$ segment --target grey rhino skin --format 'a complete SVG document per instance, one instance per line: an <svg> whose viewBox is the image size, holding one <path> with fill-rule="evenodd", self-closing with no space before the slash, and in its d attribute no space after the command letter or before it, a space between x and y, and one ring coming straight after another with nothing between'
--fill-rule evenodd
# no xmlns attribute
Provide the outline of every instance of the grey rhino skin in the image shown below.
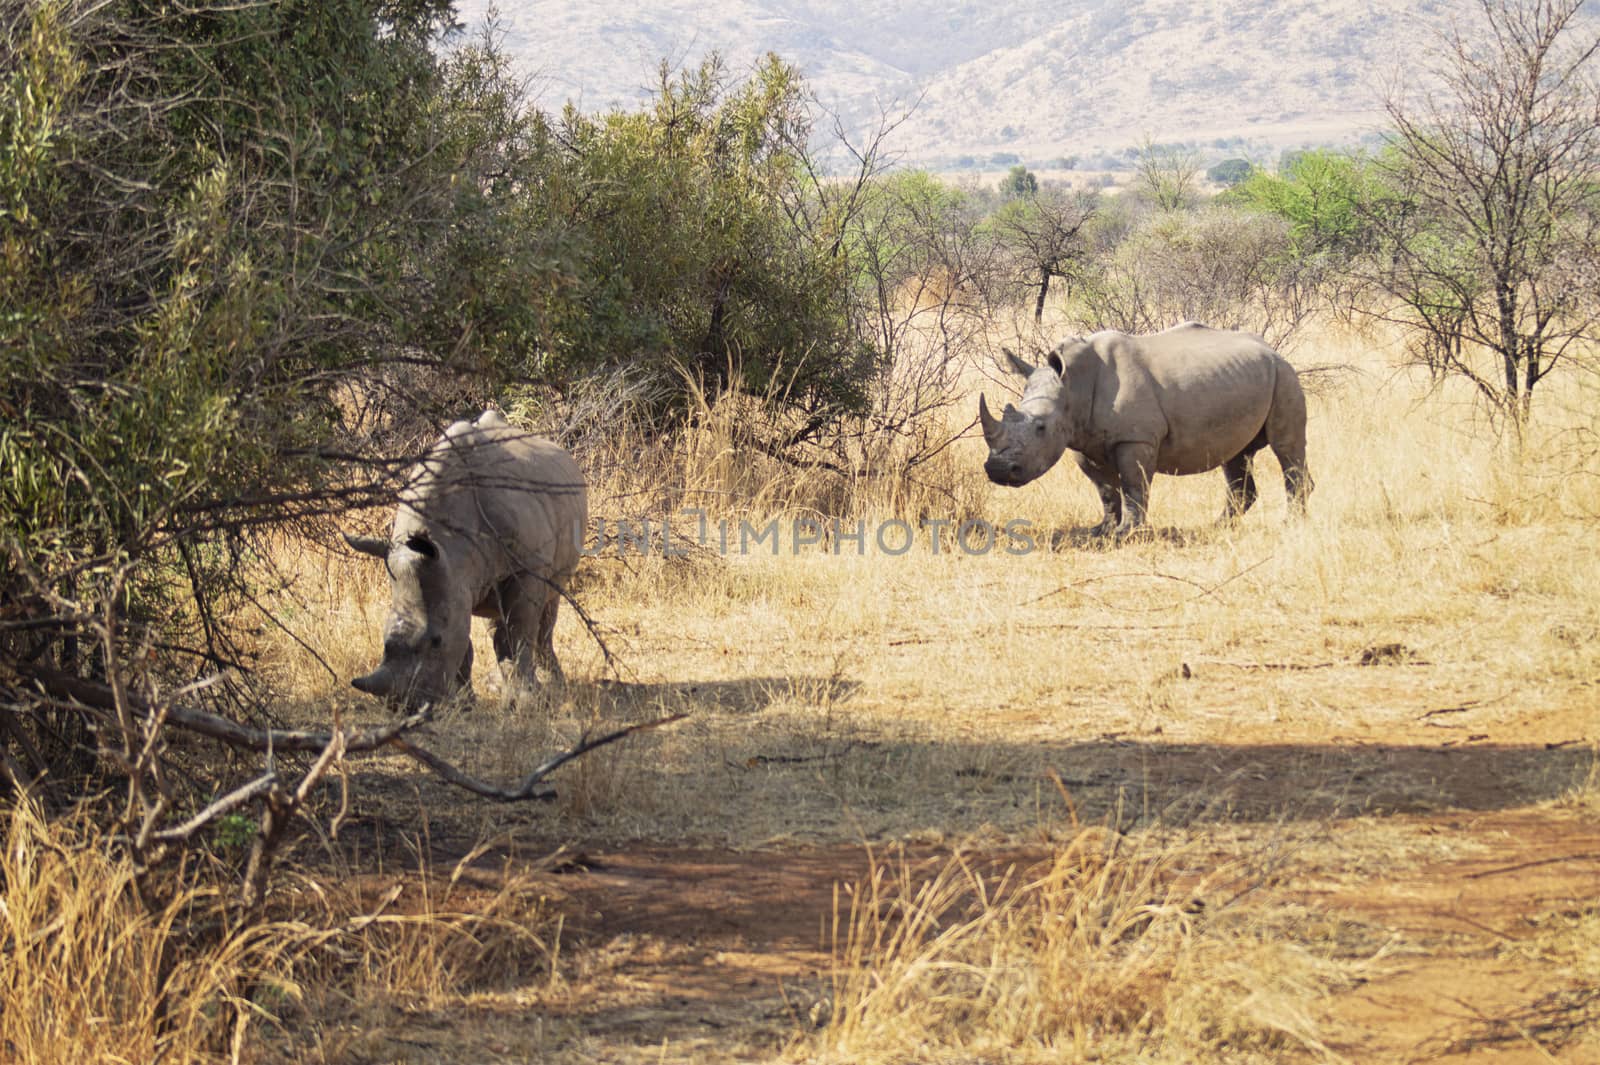
<svg viewBox="0 0 1600 1065"><path fill-rule="evenodd" d="M1008 351L1013 368L1028 379L1019 406L1006 405L1001 418L994 418L980 394L979 417L990 452L984 469L994 483L1018 487L1041 476L1068 450L1100 494L1105 516L1093 533L1124 536L1145 523L1150 483L1154 474L1192 474L1223 467L1228 490L1224 521L1245 513L1258 496L1251 468L1254 453L1269 445L1281 463L1291 507L1302 513L1313 483L1305 464L1306 403L1295 369L1258 336L1189 322L1155 334L1137 336L1109 330L1065 341L1037 369Z"/></svg>
<svg viewBox="0 0 1600 1065"><path fill-rule="evenodd" d="M461 688L470 692L471 664L470 619L473 614L491 620L494 649L509 682L535 683L533 660L559 678L552 638L562 587L577 565L587 513L587 490L574 458L553 442L513 428L498 412L487 411L474 422L454 422L411 473L401 495L389 539L345 536L352 548L385 559L390 578L392 603L384 628L383 660L376 670L351 682L355 688L411 710L447 698Z"/></svg>

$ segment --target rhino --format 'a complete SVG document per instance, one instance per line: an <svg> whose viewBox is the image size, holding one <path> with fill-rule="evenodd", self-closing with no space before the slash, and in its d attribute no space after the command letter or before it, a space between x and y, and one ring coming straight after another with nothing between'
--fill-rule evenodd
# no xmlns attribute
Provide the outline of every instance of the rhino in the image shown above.
<svg viewBox="0 0 1600 1065"><path fill-rule="evenodd" d="M494 650L509 683L535 684L534 662L559 679L561 675L552 640L563 584L576 568L587 515L587 488L573 457L552 441L516 429L492 409L475 420L452 423L406 479L389 538L344 536L353 549L384 559L390 578L391 606L384 624L382 661L374 671L351 681L356 689L410 710L443 700L463 689L470 697L472 656L469 619L474 615L490 619Z"/></svg>
<svg viewBox="0 0 1600 1065"><path fill-rule="evenodd" d="M1258 498L1251 458L1269 445L1280 462L1292 511L1303 513L1313 482L1305 464L1306 401L1295 369L1259 336L1190 322L1147 336L1105 331L1066 340L1047 355L1044 366L1035 367L1007 350L1011 367L1027 381L1018 406L1006 404L1000 418L994 417L980 393L979 418L990 451L984 470L993 483L1018 487L1039 478L1067 451L1097 489L1105 514L1091 533L1123 537L1145 524L1151 480L1156 473L1184 475L1222 467L1228 489L1223 521L1242 515Z"/></svg>

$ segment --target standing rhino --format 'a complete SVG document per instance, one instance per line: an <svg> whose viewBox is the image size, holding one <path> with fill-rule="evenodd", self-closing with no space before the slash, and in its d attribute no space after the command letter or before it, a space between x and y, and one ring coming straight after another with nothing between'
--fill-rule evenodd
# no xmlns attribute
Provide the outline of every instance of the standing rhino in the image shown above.
<svg viewBox="0 0 1600 1065"><path fill-rule="evenodd" d="M345 536L352 548L385 559L390 578L392 603L384 628L383 660L376 670L351 682L357 689L410 709L445 698L459 687L470 692L471 663L470 618L474 614L491 620L494 649L509 682L534 683L533 659L559 677L552 639L562 586L577 564L587 513L586 484L574 459L554 442L515 429L497 412L487 411L474 422L453 423L410 474L401 495L389 539Z"/></svg>
<svg viewBox="0 0 1600 1065"><path fill-rule="evenodd" d="M1220 330L1191 322L1144 337L1109 330L1062 342L1038 369L1007 351L1012 367L1028 379L1018 408L1008 404L997 420L980 394L979 416L990 451L984 470L997 485L1021 486L1044 474L1067 450L1099 491L1105 515L1093 532L1122 536L1145 523L1149 487L1154 474L1190 474L1223 467L1228 490L1224 520L1245 513L1258 496L1251 468L1253 454L1268 445L1280 461L1291 506L1302 512L1313 483L1305 464L1306 403L1296 372L1285 359L1254 334Z"/></svg>

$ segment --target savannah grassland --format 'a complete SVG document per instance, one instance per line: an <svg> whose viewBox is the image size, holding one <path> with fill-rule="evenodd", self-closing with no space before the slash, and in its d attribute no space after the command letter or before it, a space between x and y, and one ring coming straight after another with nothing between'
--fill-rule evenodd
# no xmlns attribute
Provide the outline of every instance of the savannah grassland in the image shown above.
<svg viewBox="0 0 1600 1065"><path fill-rule="evenodd" d="M1099 519L1093 490L1069 467L1017 491L988 484L975 429L905 481L844 484L829 471L779 471L737 447L739 406L725 403L672 447L624 432L586 453L593 513L613 522L667 503L708 508L713 545L669 557L607 551L583 561L575 594L611 657L569 607L556 635L568 682L514 702L501 694L485 632L476 632L478 705L446 709L422 741L477 776L509 781L588 731L686 714L559 769L555 802L501 806L448 787L399 755L348 762L334 776L276 870L265 922L195 940L185 927L214 903L203 886L134 905L134 874L77 822L43 824L26 804L12 813L0 874L17 963L1 973L0 1058L8 1061L615 1062L1592 1062L1600 1059L1600 560L1600 453L1594 384L1577 375L1548 381L1521 452L1498 439L1466 392L1403 369L1393 341L1323 328L1290 350L1311 388L1310 459L1317 485L1306 520L1289 522L1275 460L1258 457L1261 502L1240 524L1220 527L1221 475L1156 481L1151 536L1114 547L1073 533ZM332 548L282 549L274 568L297 578L258 621L264 684L289 695L284 716L308 723L385 721L384 711L347 685L375 659L386 594L381 568ZM967 554L949 539L890 556L873 545L879 521L1027 521L1038 550ZM791 547L792 520L839 514L868 522L869 543ZM717 521L783 524L780 553L717 551ZM973 366L952 427L1008 386L994 368ZM226 824L209 849L229 861Z"/></svg>
<svg viewBox="0 0 1600 1065"><path fill-rule="evenodd" d="M447 789L399 758L354 765L339 838L305 837L285 905L384 914L389 938L344 948L365 961L304 970L278 1021L258 1021L245 1056L337 1062L708 1061L1588 1062L1600 1059L1600 803L1594 759L1600 736L1600 456L1592 381L1552 379L1521 452L1497 440L1466 392L1400 369L1392 343L1324 328L1292 349L1311 386L1310 459L1317 485L1307 520L1286 523L1281 478L1268 451L1257 462L1262 501L1239 525L1220 528L1221 475L1156 481L1152 537L1115 547L1071 535L1099 518L1092 489L1069 467L1017 491L988 485L976 430L921 470L917 483L848 485L850 512L868 520L1025 519L1043 545L1029 554L933 552L926 533L900 557L853 545L719 553L714 521L812 516L842 489L831 473L773 473L735 449L726 418L667 455L634 438L590 457L593 513L617 520L647 481L681 486L683 505L710 508L713 546L677 557L606 554L583 561L577 594L614 660L568 610L556 635L569 684L513 706L500 697L485 634L477 632L477 708L450 712L432 728L434 744L477 774L508 779L587 730L682 712L687 719L594 753L557 773L557 802L508 808ZM300 642L267 636L270 666L308 719L380 717L346 682L374 658L385 599L380 573L336 553L287 558L302 578L278 611ZM971 385L1003 395L999 373L978 369Z"/></svg>

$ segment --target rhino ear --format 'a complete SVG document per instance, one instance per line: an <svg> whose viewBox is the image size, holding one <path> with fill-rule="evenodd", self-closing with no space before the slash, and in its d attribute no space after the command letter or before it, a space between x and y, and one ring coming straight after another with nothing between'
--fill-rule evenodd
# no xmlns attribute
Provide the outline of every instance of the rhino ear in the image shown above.
<svg viewBox="0 0 1600 1065"><path fill-rule="evenodd" d="M1025 377L1031 376L1036 368L1021 358L1009 349L1002 349L1014 372Z"/></svg>
<svg viewBox="0 0 1600 1065"><path fill-rule="evenodd" d="M343 538L349 547L358 552L380 558L386 558L388 554L390 545L388 539L370 536L353 536L347 533L342 533Z"/></svg>

